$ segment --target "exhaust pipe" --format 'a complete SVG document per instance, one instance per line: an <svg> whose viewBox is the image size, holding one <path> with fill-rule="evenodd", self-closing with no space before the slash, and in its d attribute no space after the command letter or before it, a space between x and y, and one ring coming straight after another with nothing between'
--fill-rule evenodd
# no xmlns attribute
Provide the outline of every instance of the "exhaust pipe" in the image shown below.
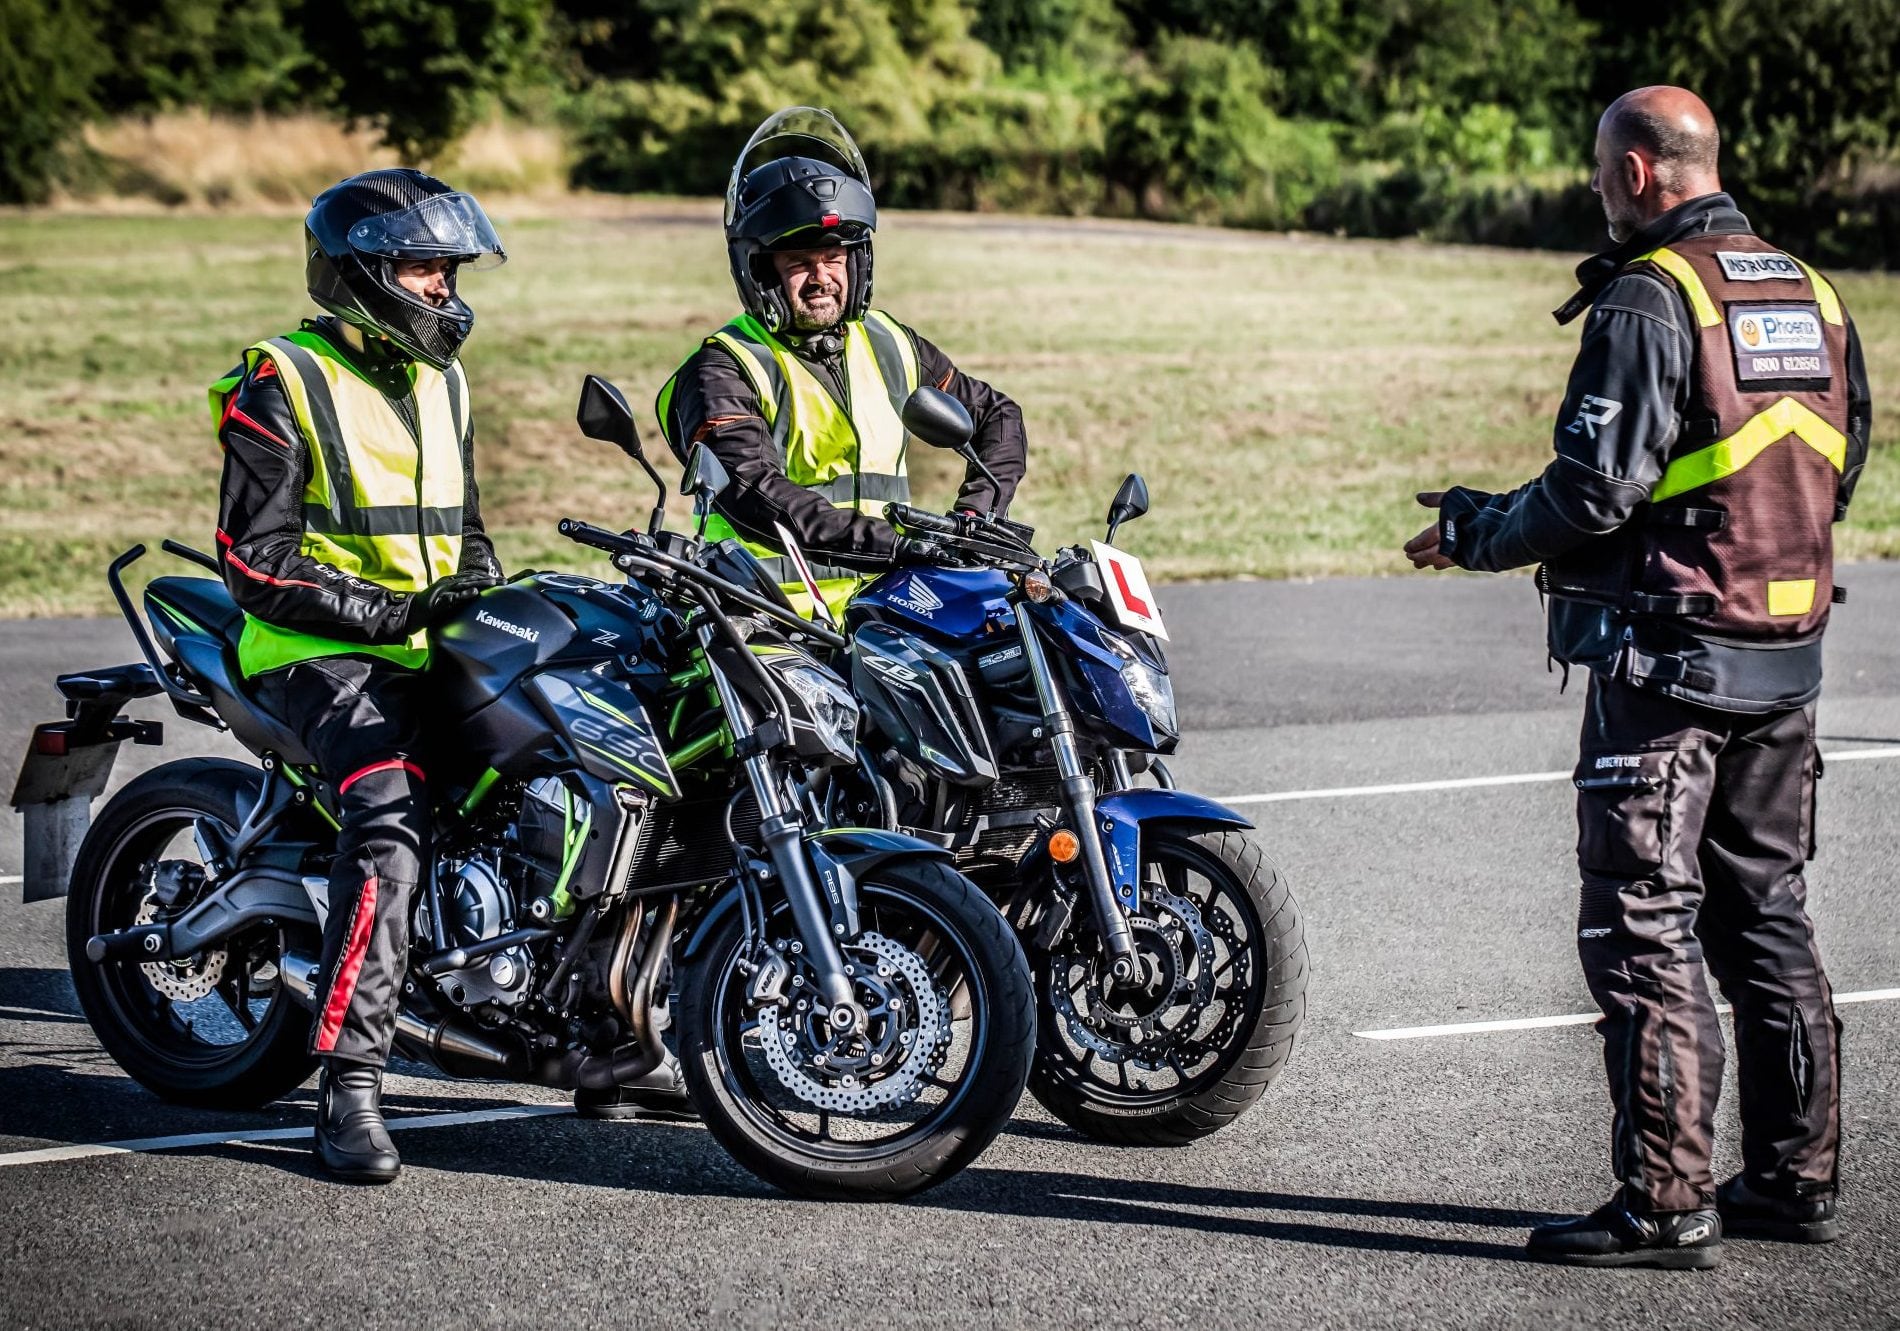
<svg viewBox="0 0 1900 1331"><path fill-rule="evenodd" d="M396 1020L396 1038L411 1054L452 1074L486 1078L521 1076L525 1061L520 1051L497 1044L452 1017L432 1024L406 1008L400 1008ZM285 952L279 959L279 972L285 989L300 1006L314 1012L317 999L316 975L319 963L307 957Z"/></svg>

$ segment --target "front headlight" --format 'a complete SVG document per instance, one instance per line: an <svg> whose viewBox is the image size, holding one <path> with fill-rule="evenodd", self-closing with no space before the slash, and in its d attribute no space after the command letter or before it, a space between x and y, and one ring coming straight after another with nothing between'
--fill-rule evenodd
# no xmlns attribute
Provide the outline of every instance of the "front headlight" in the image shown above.
<svg viewBox="0 0 1900 1331"><path fill-rule="evenodd" d="M1169 737L1178 737L1179 733L1175 702L1170 679L1166 673L1151 666L1137 655L1131 646L1114 634L1102 633L1101 640L1119 659L1121 676L1131 695L1157 731Z"/></svg>
<svg viewBox="0 0 1900 1331"><path fill-rule="evenodd" d="M842 760L854 759L859 712L857 702L841 681L813 666L800 664L781 670L780 678L808 706L816 733L829 752Z"/></svg>

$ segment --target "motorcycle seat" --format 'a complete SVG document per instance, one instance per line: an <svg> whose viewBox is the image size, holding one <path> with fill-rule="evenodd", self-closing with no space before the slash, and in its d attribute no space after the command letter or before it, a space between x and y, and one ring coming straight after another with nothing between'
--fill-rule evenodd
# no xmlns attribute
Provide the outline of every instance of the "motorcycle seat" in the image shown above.
<svg viewBox="0 0 1900 1331"><path fill-rule="evenodd" d="M267 709L248 685L239 666L237 651L246 618L221 581L211 579L173 576L154 578L145 595L161 612L150 616L164 646L208 695L215 711L245 747L258 754L271 753L296 766L314 766L314 761L291 726Z"/></svg>

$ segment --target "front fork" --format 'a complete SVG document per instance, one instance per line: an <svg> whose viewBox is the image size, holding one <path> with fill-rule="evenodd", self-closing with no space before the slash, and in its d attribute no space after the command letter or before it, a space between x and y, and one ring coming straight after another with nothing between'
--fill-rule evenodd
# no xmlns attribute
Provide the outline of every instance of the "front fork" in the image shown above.
<svg viewBox="0 0 1900 1331"><path fill-rule="evenodd" d="M769 753L754 749L743 761L761 815L760 835L790 908L834 1032L860 1030L867 1019L856 999L855 990L806 850L804 838L805 817L801 809L787 797ZM716 663L711 652L713 625L702 622L700 629L701 648L736 745L743 750L757 731L740 695Z"/></svg>
<svg viewBox="0 0 1900 1331"><path fill-rule="evenodd" d="M1082 763L1075 740L1074 724L1058 681L1050 667L1039 636L1025 603L1019 602L1013 607L1025 656L1044 717L1056 763L1065 804L1080 845L1084 875L1097 922L1108 956L1112 978L1121 983L1133 982L1137 973L1135 947L1130 929L1116 897L1108 869L1097 816L1095 783Z"/></svg>

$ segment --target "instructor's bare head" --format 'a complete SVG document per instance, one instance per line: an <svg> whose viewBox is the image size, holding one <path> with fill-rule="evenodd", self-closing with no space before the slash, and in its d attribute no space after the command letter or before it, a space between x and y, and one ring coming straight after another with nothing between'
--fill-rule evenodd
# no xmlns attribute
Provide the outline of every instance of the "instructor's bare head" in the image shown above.
<svg viewBox="0 0 1900 1331"><path fill-rule="evenodd" d="M1720 190L1717 163L1720 139L1711 111L1698 95L1677 86L1650 86L1626 93L1608 107L1598 125L1592 186L1601 199L1612 240L1621 243L1658 216L1686 200Z"/></svg>

